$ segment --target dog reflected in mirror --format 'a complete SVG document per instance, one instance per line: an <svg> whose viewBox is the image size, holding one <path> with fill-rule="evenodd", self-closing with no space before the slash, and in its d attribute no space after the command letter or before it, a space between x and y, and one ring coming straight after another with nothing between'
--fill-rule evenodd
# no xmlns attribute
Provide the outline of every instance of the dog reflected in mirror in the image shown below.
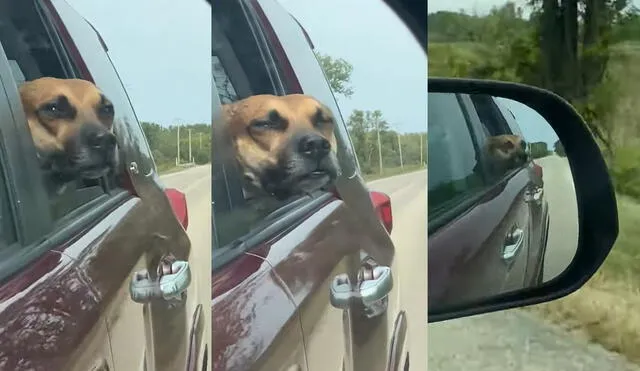
<svg viewBox="0 0 640 371"><path fill-rule="evenodd" d="M484 148L488 159L490 171L495 175L502 175L507 171L521 167L529 161L529 153L526 141L519 136L515 135L505 135L490 136L485 143Z"/></svg>
<svg viewBox="0 0 640 371"><path fill-rule="evenodd" d="M116 137L113 132L114 107L111 101L91 82L79 79L62 79L46 77L26 82L20 86L19 92L31 135L43 170L49 173L56 183L61 184L78 179L93 180L98 179L114 171L118 162Z"/></svg>
<svg viewBox="0 0 640 371"><path fill-rule="evenodd" d="M279 200L284 200L294 196L306 194L326 188L333 184L339 173L339 167L336 153L335 120L331 111L317 100L307 95L293 94L284 96L266 95L257 95L223 106L223 116L226 132L232 144L233 155L242 172L246 192L252 197L268 195Z"/></svg>

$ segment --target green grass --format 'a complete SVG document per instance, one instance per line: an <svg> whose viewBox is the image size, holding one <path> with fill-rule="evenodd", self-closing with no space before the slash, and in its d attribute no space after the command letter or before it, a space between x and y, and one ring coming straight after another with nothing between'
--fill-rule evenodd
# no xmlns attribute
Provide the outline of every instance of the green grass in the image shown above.
<svg viewBox="0 0 640 371"><path fill-rule="evenodd" d="M600 269L596 273L582 288L566 297L551 302L524 308L540 315L547 320L602 346L609 350L620 353L633 362L640 363L640 231L640 203L627 197L619 196L618 203L620 229L618 238L611 252Z"/></svg>
<svg viewBox="0 0 640 371"><path fill-rule="evenodd" d="M372 174L363 174L364 180L368 182L373 180L385 178L412 172L417 171L422 169L426 169L426 166L422 166L417 164L410 165L405 165L403 168L401 167L383 168L383 174L376 173Z"/></svg>
<svg viewBox="0 0 640 371"><path fill-rule="evenodd" d="M479 63L489 47L479 43L467 42L443 43L437 43L429 42L428 47L428 53L429 57L428 64L428 73L430 77L451 77L452 74L451 69L450 62L454 60L458 62L463 61L470 67L477 62Z"/></svg>

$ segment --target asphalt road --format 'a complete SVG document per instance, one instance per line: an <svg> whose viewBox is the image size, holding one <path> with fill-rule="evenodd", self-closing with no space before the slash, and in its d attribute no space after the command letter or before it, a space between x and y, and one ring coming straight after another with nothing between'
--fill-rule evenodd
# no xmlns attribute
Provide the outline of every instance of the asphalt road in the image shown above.
<svg viewBox="0 0 640 371"><path fill-rule="evenodd" d="M631 364L622 357L601 347L570 335L558 327L547 323L533 314L517 309L440 322L428 325L428 371L455 371L459 370L490 371L544 371L551 370L574 371L582 370L617 371L640 371L640 367ZM555 156L536 161L543 167L546 195L549 205L551 221L544 273L545 280L553 278L567 267L574 255L577 244L577 207L571 174L566 160Z"/></svg>
<svg viewBox="0 0 640 371"><path fill-rule="evenodd" d="M383 192L390 196L391 200L394 227L391 234L396 250L399 277L395 278L395 283L399 285L401 302L407 314L409 333L409 347L411 370L420 371L426 370L426 362L427 318L426 314L427 302L427 282L426 271L427 259L426 250L427 235L426 231L427 221L427 177L425 170L373 181L368 183L370 189Z"/></svg>
<svg viewBox="0 0 640 371"><path fill-rule="evenodd" d="M550 226L543 276L545 281L549 281L559 275L568 267L576 252L578 240L578 219L576 195L571 172L567 159L557 156L551 156L535 160L543 169L543 174L545 194L549 206Z"/></svg>
<svg viewBox="0 0 640 371"><path fill-rule="evenodd" d="M211 255L211 166L209 165L195 167L182 171L161 176L162 181L166 187L178 189L186 195L189 219L189 224L187 230L192 246L192 255L190 261L192 268L192 283L195 287L197 302L203 305L205 319L211 319L211 307L210 303L211 295L210 277ZM211 326L206 326L207 338L211 339Z"/></svg>

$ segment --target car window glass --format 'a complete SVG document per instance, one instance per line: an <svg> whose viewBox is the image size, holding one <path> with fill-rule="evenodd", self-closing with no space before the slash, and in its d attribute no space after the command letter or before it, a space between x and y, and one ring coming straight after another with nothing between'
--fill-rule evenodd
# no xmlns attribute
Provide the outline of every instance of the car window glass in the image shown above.
<svg viewBox="0 0 640 371"><path fill-rule="evenodd" d="M465 114L462 109L460 99L455 94L435 93L429 93L428 100L429 141L428 152L429 165L428 188L428 209L430 217L437 216L440 211L454 206L467 196L475 194L483 185L482 171L476 149Z"/></svg>
<svg viewBox="0 0 640 371"><path fill-rule="evenodd" d="M487 95L474 94L470 96L476 112L482 124L488 133L492 136L504 134L510 134L511 130L506 121L492 97Z"/></svg>
<svg viewBox="0 0 640 371"><path fill-rule="evenodd" d="M49 10L42 8L37 1L25 1L2 7L8 11L0 15L0 42L7 58L0 63L8 63L14 81L4 83L13 85L20 96L20 102L13 102L14 109L24 112L27 123L19 123L29 128L34 144L32 155L37 157L41 179L49 199L49 209L52 219L59 220L115 192L120 184L122 168L118 163L117 142L114 132L114 118L118 108L106 93L93 83L87 71L79 67L85 64L77 54L69 49L75 47L71 39L64 39L59 29L52 22ZM40 79L45 77L63 79L54 83ZM79 117L88 117L79 123ZM73 94L83 94L81 99ZM69 81L76 78L82 81Z"/></svg>

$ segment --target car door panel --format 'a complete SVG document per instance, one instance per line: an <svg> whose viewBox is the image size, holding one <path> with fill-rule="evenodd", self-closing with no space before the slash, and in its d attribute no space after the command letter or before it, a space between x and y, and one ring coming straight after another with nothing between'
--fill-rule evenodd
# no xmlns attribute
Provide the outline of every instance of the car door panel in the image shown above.
<svg viewBox="0 0 640 371"><path fill-rule="evenodd" d="M439 307L451 304L461 304L465 301L472 301L503 292L508 288L523 284L527 256L526 247L517 253L513 263L507 265L501 257L506 236L510 227L524 224L525 233L528 233L528 210L523 198L528 179L526 171L519 171L511 177L503 180L491 188L462 215L429 237L429 302L437 302Z"/></svg>
<svg viewBox="0 0 640 371"><path fill-rule="evenodd" d="M0 287L0 370L68 371L92 370L94 366L113 369L107 331L105 323L100 317L93 291L84 279L74 260L56 251L51 251L46 253Z"/></svg>
<svg viewBox="0 0 640 371"><path fill-rule="evenodd" d="M299 370L303 371L307 370L304 352L304 343L295 306L281 281L268 263L254 252L264 247L258 247L251 252L245 253L221 268L213 272L212 283L212 325L214 338L211 363L214 371L276 370L281 371Z"/></svg>
<svg viewBox="0 0 640 371"><path fill-rule="evenodd" d="M376 370L385 368L389 354L390 340L397 310L396 292L391 292L387 310L381 316L370 319L364 316L364 309L356 303L347 311L333 307L330 298L330 285L338 274L346 274L354 283L363 257L368 256L365 251L370 250L375 243L366 227L354 217L353 211L343 201L327 196L324 201L320 200L316 210L310 212L304 220L264 250L264 257L273 267L288 289L300 313L309 370L341 370L343 360L353 362L355 370ZM382 246L372 250L383 250Z"/></svg>
<svg viewBox="0 0 640 371"><path fill-rule="evenodd" d="M188 261L190 245L184 231L175 220L175 216L161 212L170 209L169 202L157 185L138 185L141 197L125 196L126 200L105 217L105 223L100 224L101 228L92 229L85 242L86 248L64 250L66 254L79 261L79 266L87 282L91 284L102 315L107 320L114 352L114 362L118 370L127 370L132 368L132 361L137 361L147 354L147 370L172 370L185 369L188 341L189 319L186 314L184 301L172 306L168 302L160 300L145 304L136 303L130 298L129 283L136 271L145 269L155 273L162 257L172 254L179 260Z"/></svg>

